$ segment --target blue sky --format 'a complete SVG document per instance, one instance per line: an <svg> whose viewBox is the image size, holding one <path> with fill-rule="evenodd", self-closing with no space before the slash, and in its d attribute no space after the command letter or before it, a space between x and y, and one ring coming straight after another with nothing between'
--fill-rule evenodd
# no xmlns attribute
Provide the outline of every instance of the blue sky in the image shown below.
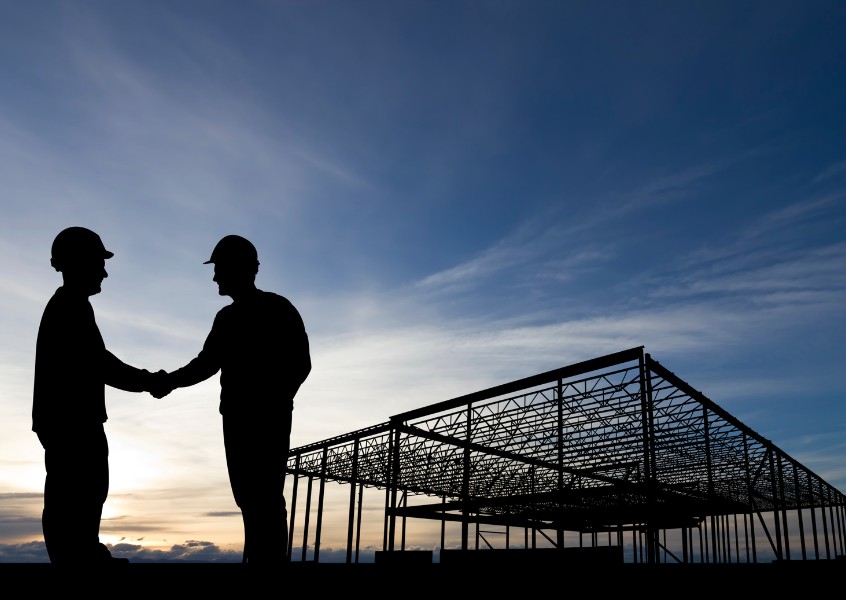
<svg viewBox="0 0 846 600"><path fill-rule="evenodd" d="M842 491L846 489L846 405L842 385L846 318L846 4L833 1L772 2L310 1L49 1L0 3L0 195L0 323L0 561L46 560L41 544L42 452L29 422L35 337L43 306L62 280L49 264L49 246L60 229L77 224L96 230L113 253L102 293L91 300L108 347L138 367L173 370L197 355L216 311L229 301L217 295L206 260L218 239L233 232L252 239L260 254L258 287L283 294L298 305L310 335L314 370L297 397L292 443L304 444L387 420L389 415L637 345L746 424ZM112 480L101 537L141 557L236 556L242 531L225 474L215 380L158 399L108 390Z"/></svg>

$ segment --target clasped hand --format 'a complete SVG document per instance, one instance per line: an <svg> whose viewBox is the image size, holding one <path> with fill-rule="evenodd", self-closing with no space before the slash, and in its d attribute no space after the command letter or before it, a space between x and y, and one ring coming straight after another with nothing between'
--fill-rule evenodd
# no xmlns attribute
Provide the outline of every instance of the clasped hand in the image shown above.
<svg viewBox="0 0 846 600"><path fill-rule="evenodd" d="M171 383L171 379L170 374L163 370L160 370L154 373L149 374L146 389L151 395L158 399L161 399L173 391L174 387Z"/></svg>

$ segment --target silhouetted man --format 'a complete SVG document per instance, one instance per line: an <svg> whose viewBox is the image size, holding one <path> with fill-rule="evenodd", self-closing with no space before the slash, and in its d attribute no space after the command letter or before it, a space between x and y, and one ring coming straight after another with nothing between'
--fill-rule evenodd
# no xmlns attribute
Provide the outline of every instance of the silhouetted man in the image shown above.
<svg viewBox="0 0 846 600"><path fill-rule="evenodd" d="M156 375L126 364L105 348L89 297L100 292L103 279L107 277L104 260L113 257L95 232L81 227L71 227L59 232L52 245L51 265L62 274L63 285L57 289L47 304L39 326L35 356L32 426L44 449L46 473L42 524L45 542L51 563L64 565L113 564L129 561L112 557L106 546L98 541L102 509L109 490L108 446L104 426L106 420L105 385L136 393L149 389Z"/></svg>
<svg viewBox="0 0 846 600"><path fill-rule="evenodd" d="M287 561L287 509L283 493L289 447L294 397L311 370L308 337L300 314L289 300L280 295L258 289L255 284L259 263L256 249L250 241L237 235L229 235L219 241L206 264L214 264L214 278L220 295L232 297L233 302L218 311L200 354L186 365L166 376L166 388L153 394L161 398L174 388L190 386L205 380L220 371L221 388L219 410L222 416L225 451L230 482L235 501L242 513L245 534L244 563L278 565Z"/></svg>

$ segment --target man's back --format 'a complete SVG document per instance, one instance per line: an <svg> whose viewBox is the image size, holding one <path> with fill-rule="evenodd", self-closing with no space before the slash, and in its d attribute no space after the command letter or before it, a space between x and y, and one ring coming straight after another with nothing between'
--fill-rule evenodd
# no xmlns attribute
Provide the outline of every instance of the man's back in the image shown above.
<svg viewBox="0 0 846 600"><path fill-rule="evenodd" d="M78 425L97 425L107 421L103 370L105 347L94 317L93 309L87 297L73 294L60 287L51 298L46 306L40 323L36 345L33 398L33 432L59 426L66 428Z"/></svg>
<svg viewBox="0 0 846 600"><path fill-rule="evenodd" d="M213 342L225 348L221 353L221 415L244 411L253 412L269 409L268 402L293 402L293 397L311 369L308 338L300 314L288 299L275 293L256 290L256 292L221 309L216 318L210 336L221 336ZM286 404L283 408L290 410L292 406Z"/></svg>

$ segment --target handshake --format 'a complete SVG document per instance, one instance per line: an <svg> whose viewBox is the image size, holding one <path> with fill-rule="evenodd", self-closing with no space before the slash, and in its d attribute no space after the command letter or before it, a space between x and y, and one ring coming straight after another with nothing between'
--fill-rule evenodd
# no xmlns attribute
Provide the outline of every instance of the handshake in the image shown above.
<svg viewBox="0 0 846 600"><path fill-rule="evenodd" d="M176 386L172 384L172 379L170 374L163 370L154 373L144 370L143 390L148 392L158 400L168 395Z"/></svg>

